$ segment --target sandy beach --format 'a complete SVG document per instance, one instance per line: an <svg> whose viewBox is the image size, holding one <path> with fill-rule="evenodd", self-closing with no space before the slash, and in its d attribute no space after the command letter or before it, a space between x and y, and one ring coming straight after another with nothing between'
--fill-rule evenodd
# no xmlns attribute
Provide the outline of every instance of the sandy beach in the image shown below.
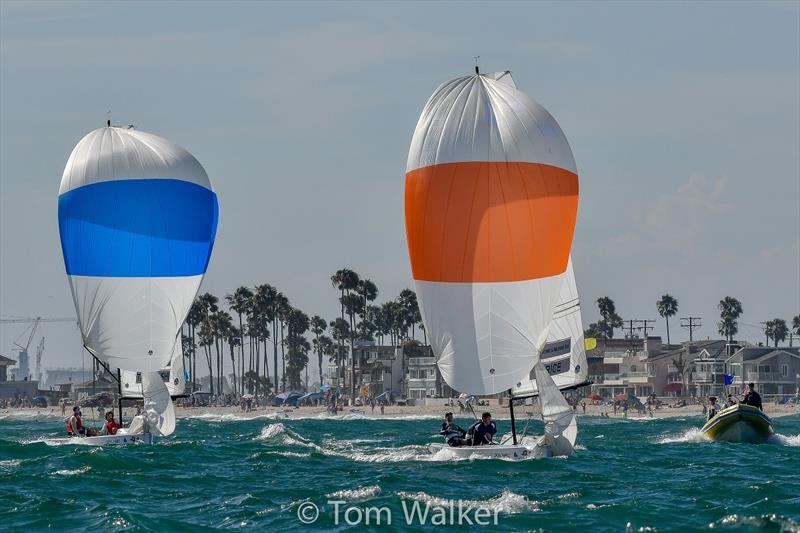
<svg viewBox="0 0 800 533"><path fill-rule="evenodd" d="M441 406L386 406L382 415L378 406L373 410L369 407L346 407L335 416L327 413L324 407L260 407L249 412L243 411L237 406L217 407L185 407L175 406L176 418L203 418L212 420L277 419L326 418L344 420L364 418L409 419L407 418L438 419L451 409L457 417L471 417L471 412L459 413L457 407ZM39 415L50 419L61 416L61 409L57 407L51 408L20 408L0 410L0 420L17 418L34 419ZM688 405L680 408L664 407L654 410L652 418L698 417L702 416L702 405ZM577 412L578 417L600 417L605 413L611 418L624 419L621 409L615 416L612 406L606 405L599 406L587 404L585 414L579 405ZM765 403L764 410L770 417L775 418L800 414L800 407L792 405L780 405L772 403ZM477 407L476 411L489 411L498 420L509 419L508 407L491 400L490 405ZM538 406L517 406L516 411L519 418L538 417ZM651 418L649 414L641 415L632 410L628 416L628 420ZM84 408L84 419L92 420L92 408ZM126 408L123 415L128 419L135 414L134 409Z"/></svg>

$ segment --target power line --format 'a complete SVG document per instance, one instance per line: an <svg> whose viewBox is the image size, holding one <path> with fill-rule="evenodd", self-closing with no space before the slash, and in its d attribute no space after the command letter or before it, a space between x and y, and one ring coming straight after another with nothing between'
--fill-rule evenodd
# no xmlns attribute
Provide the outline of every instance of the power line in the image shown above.
<svg viewBox="0 0 800 533"><path fill-rule="evenodd" d="M687 317L680 317L680 326L684 328L689 330L689 339L690 343L693 342L693 331L701 326L701 317L694 317L691 316Z"/></svg>

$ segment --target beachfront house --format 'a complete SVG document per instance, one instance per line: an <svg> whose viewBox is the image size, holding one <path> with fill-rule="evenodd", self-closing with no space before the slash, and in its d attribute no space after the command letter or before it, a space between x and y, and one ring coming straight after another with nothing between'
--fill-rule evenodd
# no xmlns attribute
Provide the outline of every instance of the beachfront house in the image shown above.
<svg viewBox="0 0 800 533"><path fill-rule="evenodd" d="M661 352L661 336L649 336L645 338L634 337L619 339L597 339L597 346L591 350L587 351L587 360L589 372L589 379L593 382L592 391L609 399L619 393L632 393L638 396L646 396L653 392L646 367L645 361L650 354Z"/></svg>
<svg viewBox="0 0 800 533"><path fill-rule="evenodd" d="M730 357L726 361L728 372L734 375L732 387L735 391L741 391L745 384L752 382L762 395L784 395L795 394L800 386L800 348L745 347L738 350Z"/></svg>
<svg viewBox="0 0 800 533"><path fill-rule="evenodd" d="M356 362L356 378L361 396L367 398L376 397L387 391L399 396L403 388L404 379L403 362L403 352L402 347L388 346L378 346L372 341L358 341L353 350Z"/></svg>
<svg viewBox="0 0 800 533"><path fill-rule="evenodd" d="M676 347L672 345L669 350L658 352L651 352L643 361L646 366L648 381L651 389L657 396L676 397L697 395L697 390L700 383L706 391L717 381L722 381L724 372L724 356L726 348L726 340L706 340L704 341L686 342Z"/></svg>

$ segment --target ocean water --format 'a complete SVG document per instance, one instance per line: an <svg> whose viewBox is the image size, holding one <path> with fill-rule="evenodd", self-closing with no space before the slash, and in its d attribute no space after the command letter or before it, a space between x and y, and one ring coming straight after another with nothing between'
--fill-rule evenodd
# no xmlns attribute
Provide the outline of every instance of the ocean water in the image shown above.
<svg viewBox="0 0 800 533"><path fill-rule="evenodd" d="M60 416L0 414L0 530L195 531L218 528L289 531L347 530L425 531L439 529L436 519L467 527L479 519L496 531L696 531L710 529L728 531L800 531L800 415L774 419L778 436L763 445L706 443L697 429L702 423L700 417L654 420L580 418L578 454L570 458L511 461L494 459L459 460L446 452L431 456L425 446L440 424L436 418L371 418L358 415L290 420L274 416L245 420L235 414L179 419L177 432L152 446L96 448L48 443L49 438L60 437L64 428ZM528 433L541 432L541 423L532 421ZM501 432L509 429L509 421L499 420ZM473 509L488 509L478 518Z"/></svg>

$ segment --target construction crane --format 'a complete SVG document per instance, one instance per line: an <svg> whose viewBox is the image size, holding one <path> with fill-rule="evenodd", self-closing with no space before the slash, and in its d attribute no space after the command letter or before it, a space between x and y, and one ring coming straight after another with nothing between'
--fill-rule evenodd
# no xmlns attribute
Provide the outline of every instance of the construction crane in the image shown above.
<svg viewBox="0 0 800 533"><path fill-rule="evenodd" d="M30 324L19 336L13 343L12 350L16 350L20 352L17 362L19 371L23 379L29 374L28 361L28 350L40 323L68 322L77 323L76 319L71 317L67 318L18 317L10 317L8 318L0 318L0 323L5 324ZM37 348L36 365L36 378L39 379L41 371L41 361L44 348L44 338L43 336ZM27 333L28 337L23 347L20 342Z"/></svg>

